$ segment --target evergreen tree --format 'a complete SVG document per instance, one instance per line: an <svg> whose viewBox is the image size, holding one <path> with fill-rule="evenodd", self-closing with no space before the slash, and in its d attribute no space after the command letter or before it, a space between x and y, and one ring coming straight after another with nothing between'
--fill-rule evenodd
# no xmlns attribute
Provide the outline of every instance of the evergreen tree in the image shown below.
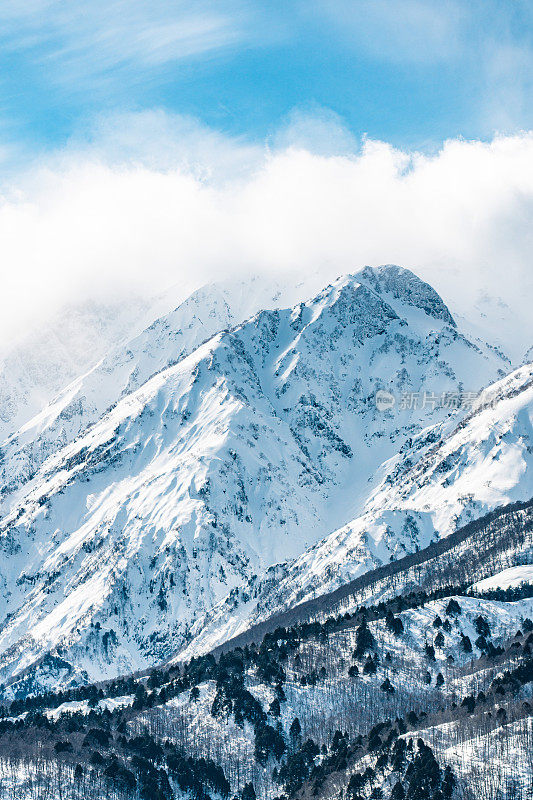
<svg viewBox="0 0 533 800"><path fill-rule="evenodd" d="M460 606L458 602L453 598L448 602L445 612L447 616L457 616L461 615L462 611Z"/></svg>
<svg viewBox="0 0 533 800"><path fill-rule="evenodd" d="M197 702L200 696L200 691L198 686L193 686L190 691L190 701L195 702Z"/></svg>
<svg viewBox="0 0 533 800"><path fill-rule="evenodd" d="M285 751L285 743L281 734L270 725L260 725L256 727L255 736L255 757L258 762L264 766L271 755L279 760Z"/></svg>
<svg viewBox="0 0 533 800"><path fill-rule="evenodd" d="M441 788L443 796L446 800L450 800L452 796L457 783L456 779L450 766L448 764L445 768Z"/></svg>
<svg viewBox="0 0 533 800"><path fill-rule="evenodd" d="M276 696L270 704L269 709L269 714L273 717L280 717L281 709L279 700Z"/></svg>
<svg viewBox="0 0 533 800"><path fill-rule="evenodd" d="M405 800L406 795L405 794L405 790L399 781L393 786L390 797L390 800Z"/></svg>
<svg viewBox="0 0 533 800"><path fill-rule="evenodd" d="M477 633L481 636L486 638L490 637L490 626L487 620L480 614L474 621L475 628Z"/></svg>
<svg viewBox="0 0 533 800"><path fill-rule="evenodd" d="M256 800L256 794L255 789L253 783L249 782L244 785L241 794L241 800Z"/></svg>
<svg viewBox="0 0 533 800"><path fill-rule="evenodd" d="M296 716L290 726L289 732L292 743L296 743L301 735L301 725L299 720Z"/></svg>
<svg viewBox="0 0 533 800"><path fill-rule="evenodd" d="M435 650L433 646L429 643L426 642L425 647L425 654L427 658L431 661L435 661Z"/></svg>
<svg viewBox="0 0 533 800"><path fill-rule="evenodd" d="M354 658L361 658L366 652L375 648L375 639L367 624L366 618L363 619L356 632L356 646L354 652Z"/></svg>
<svg viewBox="0 0 533 800"><path fill-rule="evenodd" d="M377 673L377 664L372 656L368 655L364 665L363 670L364 674L371 675Z"/></svg>
<svg viewBox="0 0 533 800"><path fill-rule="evenodd" d="M405 776L408 786L408 790L406 794L408 800L431 800L435 792L439 787L441 782L441 771L439 766L430 747L425 744L420 738L417 744L418 751L416 756L409 765L406 771Z"/></svg>

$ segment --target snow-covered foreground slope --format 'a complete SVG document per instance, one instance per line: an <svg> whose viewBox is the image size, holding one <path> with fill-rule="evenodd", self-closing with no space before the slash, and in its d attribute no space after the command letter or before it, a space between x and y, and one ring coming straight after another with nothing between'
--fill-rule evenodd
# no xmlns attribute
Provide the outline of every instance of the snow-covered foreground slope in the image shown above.
<svg viewBox="0 0 533 800"><path fill-rule="evenodd" d="M513 765L525 786L531 779L531 762L523 763L523 756L530 744L527 719L513 720L531 712L520 707L532 696L529 684L506 696L496 695L499 706L506 707L509 729L501 729L493 703L483 705L482 694L494 693L494 678L520 663L525 636L514 637L527 619L531 625L533 601L529 599L511 603L497 602L456 595L428 602L398 614L404 629L393 632L382 617L367 624L373 638L367 653L356 655L360 626L348 621L325 634L296 637L296 644L277 650L276 637L292 640L281 628L262 649L278 654L283 670L283 693L272 683L261 679L253 667L245 672L245 686L265 710L273 708L276 697L282 696L278 716L272 712L268 722L279 727L287 742L291 742L290 727L296 717L302 729L298 741L302 744L308 739L331 746L336 729L355 739L385 720L407 719L411 727L406 738L422 738L432 746L442 766L450 762L464 788L479 788L481 797L493 798L498 795L480 792L490 784L490 757L498 758L498 771L510 776ZM247 722L238 727L230 712L215 712L218 685L212 680L199 683L198 698L192 701L188 691L141 714L131 723L136 732L148 728L154 736L170 736L192 755L213 755L238 787L251 780L260 797L276 797L280 790L271 772L253 758L254 728ZM362 771L384 751L375 747L372 755L363 750L362 761L338 761L344 787L354 771ZM477 642L479 624L485 625L490 640L507 652L493 659L484 658ZM466 696L480 698L476 716L470 718L461 703ZM338 798L340 784L332 791L318 781L313 796ZM485 737L506 742L506 747L488 751ZM378 772L375 785L386 788L385 772ZM475 764L468 762L468 752L476 752L481 763ZM375 669L365 669L369 653L375 658ZM464 652L464 636L472 642L472 651ZM512 750L522 755L520 764L509 755ZM453 614L448 608L450 601L456 604ZM426 649L436 641L433 654ZM388 691L383 688L387 680L390 684Z"/></svg>
<svg viewBox="0 0 533 800"><path fill-rule="evenodd" d="M197 625L195 639L186 653L207 649L277 612L334 589L372 568L420 548L497 507L533 497L533 367L530 363L483 391L470 412L457 414L424 430L380 469L381 480L369 495L360 515L311 547L292 562L277 566L269 571L260 585L226 600Z"/></svg>
<svg viewBox="0 0 533 800"><path fill-rule="evenodd" d="M227 595L252 582L274 563L298 558L303 551L360 514L380 479L378 468L429 423L448 418L450 409L439 404L379 410L375 392L451 394L477 390L506 370L507 361L488 346L470 341L461 333L439 295L409 272L392 266L342 279L293 309L264 311L232 330L223 331L201 345L212 319L202 316L206 303L214 304L213 325L218 330L230 317L224 297L195 297L79 381L3 447L4 515L1 524L0 587L5 603L0 624L1 675L5 678L36 663L45 653L53 653L80 677L129 671L166 657L190 637L191 626ZM398 547L414 545L417 537L400 534ZM118 387L124 396L103 414ZM351 550L356 570L364 560Z"/></svg>

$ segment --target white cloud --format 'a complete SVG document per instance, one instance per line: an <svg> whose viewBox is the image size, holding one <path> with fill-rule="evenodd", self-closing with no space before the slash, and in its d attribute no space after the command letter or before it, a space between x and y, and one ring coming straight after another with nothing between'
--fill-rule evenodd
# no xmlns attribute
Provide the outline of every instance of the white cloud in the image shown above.
<svg viewBox="0 0 533 800"><path fill-rule="evenodd" d="M489 142L450 140L434 155L402 152L384 143L367 141L351 154L321 155L298 145L298 132L304 130L303 141L310 145L309 125L300 120L277 149L269 150L204 130L192 120L155 113L99 121L90 140L77 143L12 179L0 203L0 266L2 281L0 335L4 338L67 301L84 297L120 296L131 290L153 293L174 282L190 288L212 278L247 272L307 273L319 271L324 281L363 265L393 262L411 267L448 296L466 304L482 288L528 312L532 299L533 134L526 133ZM324 142L324 120L320 121L317 141ZM339 120L334 120L335 136L339 136Z"/></svg>
<svg viewBox="0 0 533 800"><path fill-rule="evenodd" d="M161 0L116 0L109 2L94 0L88 4L79 0L31 0L24 4L7 0L0 7L0 38L4 52L15 51L23 52L33 61L45 67L47 80L68 86L71 91L85 91L87 82L94 89L98 80L115 82L123 67L151 68L199 55L213 53L246 41L251 35L252 6L245 0L227 0L223 2L179 0L172 3Z"/></svg>
<svg viewBox="0 0 533 800"><path fill-rule="evenodd" d="M346 126L340 116L330 110L316 106L308 108L297 108L292 110L271 139L271 145L276 150L283 150L294 146L300 149L306 149L317 155L326 156L333 156L352 155L358 151L358 142L355 136Z"/></svg>

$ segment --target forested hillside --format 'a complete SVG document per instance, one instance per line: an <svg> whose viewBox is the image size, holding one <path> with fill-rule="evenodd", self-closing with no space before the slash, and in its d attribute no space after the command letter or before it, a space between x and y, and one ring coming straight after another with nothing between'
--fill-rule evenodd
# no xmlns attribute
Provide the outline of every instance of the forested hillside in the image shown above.
<svg viewBox="0 0 533 800"><path fill-rule="evenodd" d="M367 575L329 595L278 616L224 648L184 662L170 661L147 673L41 695L19 680L5 687L0 730L0 797L24 800L60 796L65 800L91 798L163 800L179 797L262 799L277 797L413 800L529 798L532 789L533 583L498 577L512 570L527 577L531 556L533 505L531 501L498 510L440 542Z"/></svg>

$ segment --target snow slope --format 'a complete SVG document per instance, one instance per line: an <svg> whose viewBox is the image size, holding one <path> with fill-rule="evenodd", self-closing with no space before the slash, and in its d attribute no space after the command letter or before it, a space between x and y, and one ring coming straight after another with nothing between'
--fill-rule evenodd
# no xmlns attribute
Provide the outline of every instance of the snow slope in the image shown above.
<svg viewBox="0 0 533 800"><path fill-rule="evenodd" d="M533 564L527 564L508 568L490 577L475 583L471 588L477 592L483 592L494 589L504 589L519 587L525 584L529 584L533 583Z"/></svg>
<svg viewBox="0 0 533 800"><path fill-rule="evenodd" d="M123 397L137 389L152 376L166 367L179 361L216 333L244 320L266 304L273 307L281 301L282 293L275 283L253 278L247 283L240 281L211 284L196 291L177 307L152 321L150 309L142 315L151 323L131 338L117 343L100 359L102 343L87 342L84 348L85 360L70 364L62 349L57 354L47 337L41 342L31 344L33 361L40 361L43 350L48 354L41 366L43 376L49 376L49 388L62 389L46 406L43 400L37 414L29 419L3 443L1 451L0 475L2 479L0 498L6 508L19 488L32 478L48 456L72 440L81 432L94 423ZM32 384L35 393L42 384L41 376L30 370L19 393L28 394L28 384ZM168 306L178 289L174 287L152 304L154 308ZM61 388L57 384L57 378L50 366L51 358L56 358L63 366ZM25 351L16 358L28 371L31 362ZM97 325L93 337L107 341L101 333L102 325ZM16 375L11 356L8 366L11 379ZM97 363L87 372L80 367L89 365L89 359ZM72 382L67 381L76 374L76 365L78 374Z"/></svg>
<svg viewBox="0 0 533 800"><path fill-rule="evenodd" d="M118 303L113 301L106 303L88 302L64 308L61 313L50 320L42 323L24 337L11 341L0 342L0 442L23 426L75 378L85 372L104 356L109 349L130 333L139 320L148 314L149 303L136 297L131 297L128 302Z"/></svg>

